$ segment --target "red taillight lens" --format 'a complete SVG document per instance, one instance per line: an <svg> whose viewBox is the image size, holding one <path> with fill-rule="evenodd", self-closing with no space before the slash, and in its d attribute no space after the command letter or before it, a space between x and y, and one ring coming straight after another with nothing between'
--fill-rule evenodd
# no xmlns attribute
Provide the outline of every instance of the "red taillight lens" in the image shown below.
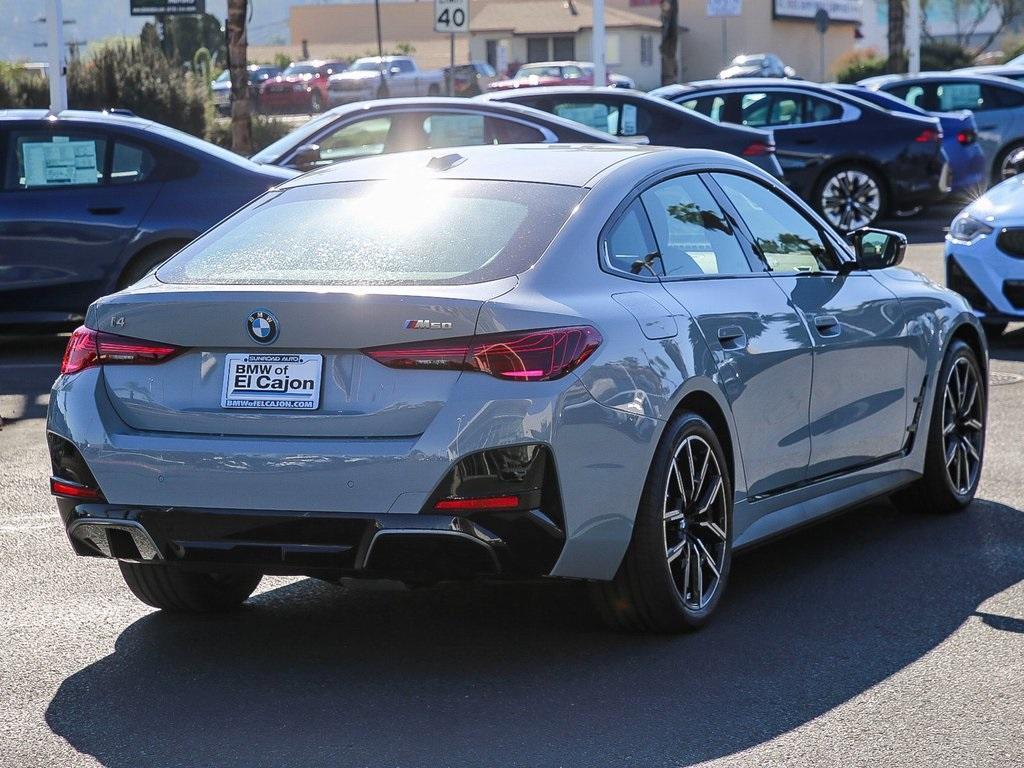
<svg viewBox="0 0 1024 768"><path fill-rule="evenodd" d="M402 369L462 370L483 372L496 377L522 381L540 381L556 379L564 376L584 362L602 342L602 336L591 326L579 326L486 335L367 349L364 353L385 366Z"/></svg>
<svg viewBox="0 0 1024 768"><path fill-rule="evenodd" d="M757 141L750 144L742 150L742 155L746 157L764 156L775 152L775 146L764 142Z"/></svg>
<svg viewBox="0 0 1024 768"><path fill-rule="evenodd" d="M963 130L958 132L957 137L958 143L966 146L974 143L977 138L976 132L972 130Z"/></svg>
<svg viewBox="0 0 1024 768"><path fill-rule="evenodd" d="M931 129L924 129L914 140L916 143L929 143L941 141L942 137L941 132Z"/></svg>
<svg viewBox="0 0 1024 768"><path fill-rule="evenodd" d="M452 498L442 499L436 502L434 508L440 511L463 511L486 510L514 509L520 506L519 496L515 495L469 498Z"/></svg>
<svg viewBox="0 0 1024 768"><path fill-rule="evenodd" d="M61 374L72 374L97 365L112 364L150 364L162 362L181 352L182 348L176 346L128 338L96 331L82 326L74 331L66 349L61 367Z"/></svg>
<svg viewBox="0 0 1024 768"><path fill-rule="evenodd" d="M104 500L102 493L97 489L80 484L54 477L50 477L50 490L53 495L83 500L102 501Z"/></svg>

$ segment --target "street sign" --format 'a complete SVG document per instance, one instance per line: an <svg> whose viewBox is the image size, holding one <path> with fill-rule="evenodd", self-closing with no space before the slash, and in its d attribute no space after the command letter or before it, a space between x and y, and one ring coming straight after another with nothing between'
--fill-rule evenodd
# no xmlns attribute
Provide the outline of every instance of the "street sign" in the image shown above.
<svg viewBox="0 0 1024 768"><path fill-rule="evenodd" d="M130 16L175 15L200 15L205 13L205 0L130 0Z"/></svg>
<svg viewBox="0 0 1024 768"><path fill-rule="evenodd" d="M823 8L819 8L816 12L814 18L815 25L818 33L824 35L829 28L830 18L828 11Z"/></svg>
<svg viewBox="0 0 1024 768"><path fill-rule="evenodd" d="M434 0L434 31L444 33L469 33L469 0Z"/></svg>
<svg viewBox="0 0 1024 768"><path fill-rule="evenodd" d="M742 13L742 0L707 0L707 17L717 17L740 16Z"/></svg>

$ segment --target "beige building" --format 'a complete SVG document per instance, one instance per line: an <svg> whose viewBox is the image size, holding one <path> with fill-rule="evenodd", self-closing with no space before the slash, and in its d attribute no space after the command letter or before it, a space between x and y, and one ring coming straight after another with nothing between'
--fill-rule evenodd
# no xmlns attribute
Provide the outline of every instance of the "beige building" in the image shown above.
<svg viewBox="0 0 1024 768"><path fill-rule="evenodd" d="M530 62L550 60L591 60L593 15L591 6L575 0L514 0L507 2L492 1L473 6L475 13L471 18L470 54L472 59L490 61L499 71ZM660 62L657 47L660 37L660 25L658 21L622 8L608 7L605 14L606 36L606 64L609 70L632 77L639 88L647 90L660 85Z"/></svg>
<svg viewBox="0 0 1024 768"><path fill-rule="evenodd" d="M857 21L846 20L860 17L860 0L742 0L742 15L725 18L724 55L723 50L723 19L707 16L707 0L679 0L679 51L681 80L713 79L737 54L769 52L777 54L801 76L811 80L830 80L834 60L854 49ZM621 8L655 19L660 19L660 3L656 0L605 0L611 8ZM833 19L825 35L825 74L821 69L820 37L815 27L813 13L820 6L832 7ZM792 11L795 6L803 16L797 17L781 14Z"/></svg>
<svg viewBox="0 0 1024 768"><path fill-rule="evenodd" d="M807 79L829 79L836 59L854 48L855 20L860 18L860 0L742 0L742 14L725 20L725 51L723 56L723 20L707 16L707 0L680 0L679 52L681 80L712 78L738 53L775 52ZM485 60L499 68L548 59L591 59L592 6L580 0L471 0L470 34L456 35L455 61ZM251 47L251 60L271 60L279 51L297 59L303 55L303 41L311 58L353 58L377 53L373 3L359 3L291 6L289 19L290 45ZM606 0L607 62L610 70L633 77L640 88L649 89L660 85L660 5L658 0ZM411 48L420 68L434 68L447 65L449 58L449 36L433 32L432 1L380 3L383 42L386 53ZM825 73L821 67L820 37L815 28L813 13L821 5L830 9L834 19L824 37Z"/></svg>

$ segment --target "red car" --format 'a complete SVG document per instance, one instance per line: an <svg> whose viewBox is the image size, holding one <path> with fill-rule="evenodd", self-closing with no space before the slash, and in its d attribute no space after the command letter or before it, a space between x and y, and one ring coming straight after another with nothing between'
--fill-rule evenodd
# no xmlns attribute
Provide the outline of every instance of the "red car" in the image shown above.
<svg viewBox="0 0 1024 768"><path fill-rule="evenodd" d="M527 87L566 85L594 86L593 64L589 62L571 61L554 61L552 62L537 62L524 65L518 70L513 78L501 80L490 84L487 90L496 91ZM632 78L608 72L606 85L624 88L636 88Z"/></svg>
<svg viewBox="0 0 1024 768"><path fill-rule="evenodd" d="M320 113L328 102L327 96L328 80L330 75L345 71L348 62L312 60L314 61L293 62L280 74L263 82L259 92L259 100L262 112L305 112Z"/></svg>

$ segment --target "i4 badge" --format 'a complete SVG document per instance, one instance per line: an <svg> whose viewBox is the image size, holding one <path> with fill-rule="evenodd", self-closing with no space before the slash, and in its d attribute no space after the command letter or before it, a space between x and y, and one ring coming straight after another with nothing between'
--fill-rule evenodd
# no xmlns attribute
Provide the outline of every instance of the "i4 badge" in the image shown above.
<svg viewBox="0 0 1024 768"><path fill-rule="evenodd" d="M250 314L247 321L247 329L250 336L254 341L263 344L267 344L273 342L277 337L279 333L279 322L273 313L265 309L257 309Z"/></svg>

